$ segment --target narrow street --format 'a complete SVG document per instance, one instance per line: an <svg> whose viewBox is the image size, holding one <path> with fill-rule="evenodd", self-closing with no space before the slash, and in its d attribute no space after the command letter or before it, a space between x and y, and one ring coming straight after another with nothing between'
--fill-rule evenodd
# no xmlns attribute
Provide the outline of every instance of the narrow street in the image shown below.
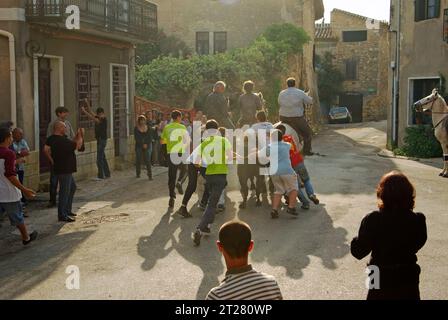
<svg viewBox="0 0 448 320"><path fill-rule="evenodd" d="M356 234L363 216L376 208L375 186L385 172L397 169L409 176L417 190L417 210L426 214L428 229L428 242L418 256L422 268L421 285L422 299L448 299L448 279L445 275L448 255L448 198L446 194L448 180L438 177L442 161L422 162L380 157L378 153L386 144L386 121L351 125L329 126L314 139L314 150L321 155L308 158L306 163L321 204L308 211L301 210L299 218L294 219L284 214L277 221L270 220L268 204L256 209L254 201L244 210L237 209L240 196L235 169L231 175L226 213L217 216L212 235L204 239L199 249L193 246L191 235L202 213L194 206L191 212L195 218L184 220L167 210L167 174L161 171L152 183L146 180L135 181L132 171L127 171L132 178L123 178L123 187L97 197L85 197L76 204L81 213L77 222L71 225L56 224L56 212L46 210L31 212L31 223L44 230L39 240L28 248L23 248L10 242L18 239L4 220L0 229L0 299L204 299L208 291L223 279L225 267L215 244L218 229L221 224L237 216L252 225L255 247L250 259L257 270L275 275L286 299L364 299L366 295L364 270L367 260L357 261L350 255L350 241ZM66 268L73 265L80 268L80 290L67 290L66 285ZM198 200L195 195L189 206ZM179 196L175 209L181 204ZM80 188L87 194L81 182Z"/></svg>

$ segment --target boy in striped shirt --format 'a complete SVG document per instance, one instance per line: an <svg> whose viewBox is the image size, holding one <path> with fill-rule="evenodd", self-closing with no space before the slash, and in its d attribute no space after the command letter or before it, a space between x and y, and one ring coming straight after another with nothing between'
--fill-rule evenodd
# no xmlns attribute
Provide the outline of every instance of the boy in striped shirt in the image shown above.
<svg viewBox="0 0 448 320"><path fill-rule="evenodd" d="M226 276L222 283L217 287L211 290L205 300L283 300L280 289L274 277L258 272L248 263L248 255L253 250L254 244L252 240L251 231L250 227L246 223L239 221L230 221L222 226L219 233L218 249L224 256L227 268Z"/></svg>

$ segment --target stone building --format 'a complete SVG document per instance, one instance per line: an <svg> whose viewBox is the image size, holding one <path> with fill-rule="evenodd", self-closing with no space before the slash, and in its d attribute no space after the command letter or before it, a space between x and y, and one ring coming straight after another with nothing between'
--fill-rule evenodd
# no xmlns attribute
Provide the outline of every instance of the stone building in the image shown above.
<svg viewBox="0 0 448 320"><path fill-rule="evenodd" d="M291 23L303 28L313 40L304 47L303 62L293 66L292 71L302 85L313 92L317 108L319 107L316 81L314 69L314 44L315 22L323 17L324 9L323 0L263 0L261 4L259 0L153 0L158 6L159 27L167 34L176 36L181 39L198 54L211 54L223 52L236 48L246 47L271 25L278 23Z"/></svg>
<svg viewBox="0 0 448 320"><path fill-rule="evenodd" d="M406 128L421 123L432 123L430 118L418 118L413 109L413 104L417 101L431 93L434 88L446 88L445 80L448 76L448 0L418 0L414 1L398 0L391 0L391 54L393 62L390 71L390 92L397 93L391 96L390 111L388 115L388 139L389 147L403 146ZM397 35L400 40L397 44Z"/></svg>
<svg viewBox="0 0 448 320"><path fill-rule="evenodd" d="M322 56L328 51L335 57L334 62L346 78L343 84L344 93L340 95L338 105L346 106L351 110L354 122L378 120L386 119L389 93L388 88L388 68L390 63L389 46L389 24L338 9L334 9L331 13L331 23L316 24L316 54ZM326 106L326 113L330 106Z"/></svg>
<svg viewBox="0 0 448 320"><path fill-rule="evenodd" d="M133 138L129 134L133 124L134 78L134 44L148 42L157 30L157 6L144 0L99 0L95 1L75 0L1 0L0 8L0 120L10 119L23 129L32 150L26 169L26 184L36 189L46 176L50 166L41 151L46 138L46 130L51 120L55 118L55 109L60 106L66 106L70 111L70 121L75 128L82 127L86 129L86 152L78 154L78 178L96 176L96 144L94 140L93 124L80 113L80 105L85 97L90 97L92 108L102 107L106 110L109 126L109 140L107 154L113 168L116 159L132 156L130 152ZM80 11L80 30L68 30L66 23L66 7L71 4L77 5Z"/></svg>

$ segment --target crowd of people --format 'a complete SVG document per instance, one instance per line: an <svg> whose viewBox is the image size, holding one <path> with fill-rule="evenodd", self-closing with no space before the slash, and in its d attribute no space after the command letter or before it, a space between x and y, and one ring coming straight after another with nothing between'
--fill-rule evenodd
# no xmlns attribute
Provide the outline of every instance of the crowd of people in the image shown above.
<svg viewBox="0 0 448 320"><path fill-rule="evenodd" d="M250 191L254 192L257 207L262 206L262 198L271 195L271 219L279 219L284 205L286 214L298 217L297 204L299 200L302 210L310 210L310 203L320 204L304 160L312 154L312 132L305 118L305 106L312 103L312 97L296 88L295 78L288 78L287 83L288 88L279 94L279 124L270 123L260 95L253 93L254 85L252 81L245 82L238 103L241 112L236 127L231 118L228 100L225 96L226 83L218 81L205 102L204 110L197 112L193 121L188 113L173 110L167 118L150 111L138 117L134 131L136 159L136 177L140 179L143 165L146 169L148 179L153 180L152 166L157 163L168 167L169 208L174 209L178 193L184 196L177 214L185 218L193 217L187 206L200 183L204 182L204 190L199 198L199 208L204 212L192 236L193 245L199 246L203 236L210 235L216 214L224 210L230 163L237 162L237 172L241 195L240 209L247 208ZM352 256L361 259L372 253L370 264L381 269L381 290L369 290L368 299L400 298L419 299L419 268L416 255L426 242L425 216L414 212L415 188L402 173L392 172L382 178L377 190L379 208L362 221L358 236L352 240ZM206 299L282 299L280 288L273 277L257 272L249 263L248 257L254 246L250 227L242 221L230 221L222 226L219 232L218 250L224 255L228 271L220 286L211 290ZM72 209L76 186L73 176L77 169L75 152L84 150L84 129L75 130L67 119L69 111L62 106L56 110L57 118L49 126L44 152L51 166L49 207L57 206L59 222L75 222L76 215ZM21 129L8 122L0 125L0 213L5 211L12 225L20 230L23 244L27 245L37 239L37 231L29 233L25 225L23 208L36 193L23 185L24 163L30 151ZM93 113L87 98L81 111L95 123L95 137L97 141L98 180L109 179L111 175L105 153L107 142L107 119L101 107ZM235 128L243 129L243 152L236 151L228 133ZM194 121L200 122L200 144L194 147ZM304 138L303 150L291 131L291 129ZM249 139L257 140L256 146L250 146ZM183 185L189 180L184 193Z"/></svg>

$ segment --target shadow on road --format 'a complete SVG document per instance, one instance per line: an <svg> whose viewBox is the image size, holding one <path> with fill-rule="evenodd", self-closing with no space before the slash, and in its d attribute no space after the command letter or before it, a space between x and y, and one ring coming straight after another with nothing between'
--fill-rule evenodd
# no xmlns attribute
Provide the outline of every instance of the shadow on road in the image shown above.
<svg viewBox="0 0 448 320"><path fill-rule="evenodd" d="M5 260L0 261L0 299L12 299L19 298L21 294L25 293L50 277L59 266L70 256L72 252L92 235L94 231L83 231L59 235L43 241L37 246L27 248ZM66 273L61 278L61 286L65 286Z"/></svg>

